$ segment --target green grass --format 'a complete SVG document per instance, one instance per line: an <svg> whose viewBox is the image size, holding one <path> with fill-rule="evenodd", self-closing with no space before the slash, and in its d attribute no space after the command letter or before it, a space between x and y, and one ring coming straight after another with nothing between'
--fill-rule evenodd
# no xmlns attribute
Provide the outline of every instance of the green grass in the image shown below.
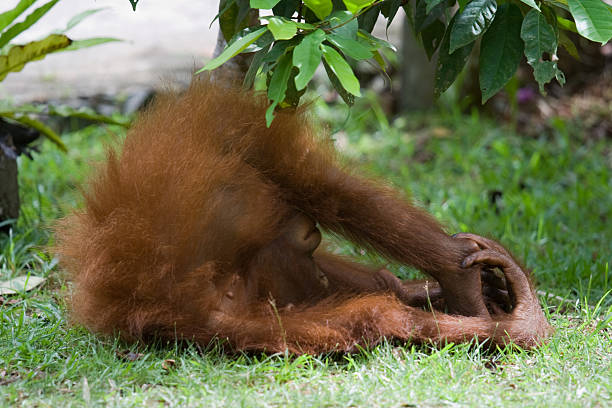
<svg viewBox="0 0 612 408"><path fill-rule="evenodd" d="M471 231L498 238L533 269L540 289L568 300L548 297L542 299L556 331L550 342L533 352L506 349L488 352L458 344L439 349L386 343L354 355L302 356L225 355L215 346L203 351L194 346L160 345L145 348L95 336L68 322L63 296L67 285L44 247L52 240L47 226L79 202L74 186L82 182L93 158L102 158L102 142L112 140L105 128L91 128L65 136L70 152L66 156L47 144L34 161L20 160L22 215L11 237L0 237L0 281L29 273L49 278L42 288L7 298L0 308L0 406L78 406L87 405L134 406L425 406L609 406L612 402L612 300L604 295L612 288L609 272L612 250L612 156L609 143L588 141L578 128L558 122L555 129L534 139L524 137L476 115L464 117L458 115L415 117L376 129L373 118L354 114L346 131L335 135L347 154L368 173L389 181L411 194L454 231ZM345 252L368 258L348 245L339 244ZM407 276L415 273L404 267L394 266L396 273Z"/></svg>

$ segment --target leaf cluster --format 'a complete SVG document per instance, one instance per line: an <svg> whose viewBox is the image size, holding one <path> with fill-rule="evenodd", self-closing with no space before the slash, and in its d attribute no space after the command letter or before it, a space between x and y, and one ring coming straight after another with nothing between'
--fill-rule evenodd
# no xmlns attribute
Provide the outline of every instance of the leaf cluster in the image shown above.
<svg viewBox="0 0 612 408"><path fill-rule="evenodd" d="M545 84L556 78L562 85L566 79L556 63L559 44L577 57L576 49L566 32L574 32L590 40L604 44L612 38L612 8L601 0L302 0L221 0L217 17L228 44L227 49L197 72L215 69L239 53L255 53L244 81L244 87L251 87L257 75L265 75L271 104L266 118L270 124L275 107L295 106L321 63L331 83L348 105L352 104L355 96L360 96L360 86L351 66L354 61L373 60L385 73L386 65L381 53L384 48L395 50L391 44L370 34L381 14L390 25L402 7L413 32L430 59L438 53L434 93L439 96L455 81L473 52L479 49L479 77L483 103L503 88L514 75L523 57L532 66L535 78L543 93ZM249 12L256 10L262 14L255 25L249 23Z"/></svg>
<svg viewBox="0 0 612 408"><path fill-rule="evenodd" d="M62 51L71 51L115 41L119 39L106 37L98 37L79 40L73 40L64 34L87 17L104 9L93 9L82 12L70 19L65 28L54 31L42 39L23 44L13 44L13 40L32 26L48 13L60 0L50 0L28 13L21 21L16 20L33 7L38 0L20 0L15 7L0 14L0 83L10 72L19 72L30 62L42 59L49 54ZM0 108L0 117L35 129L54 143L63 150L67 149L57 134L50 128L35 118L33 110L23 109L4 103ZM60 109L64 114L69 111Z"/></svg>
<svg viewBox="0 0 612 408"><path fill-rule="evenodd" d="M349 62L370 59L376 62L382 71L386 71L386 63L381 54L382 48L395 49L391 44L370 34L372 28L364 29L358 17L382 2L373 0L363 1L346 0L335 5L331 1L243 0L221 0L218 17L221 29L228 42L228 46L219 56L208 63L198 72L215 69L234 56L242 52L254 53L251 65L244 79L244 87L251 88L257 75L265 75L270 103L266 116L269 125L273 119L275 107L296 106L318 67L322 64L333 85L347 104L352 105L355 96L360 96L360 85ZM259 18L259 24L244 28L248 13L254 7L272 10L272 15Z"/></svg>
<svg viewBox="0 0 612 408"><path fill-rule="evenodd" d="M576 47L566 33L571 32L576 33L590 40L606 44L612 37L612 8L600 0L545 0L537 2L533 0L474 0L470 1L459 1L459 9L449 20L443 35L436 71L435 94L440 95L453 83L465 65L476 44L480 42L479 67L479 80L483 103L502 89L515 74L523 56L533 68L534 76L544 94L544 85L555 78L562 86L565 82L564 74L558 67L558 45L563 46L574 58L579 58ZM436 32L441 36L442 24ZM427 51L427 42L423 41Z"/></svg>

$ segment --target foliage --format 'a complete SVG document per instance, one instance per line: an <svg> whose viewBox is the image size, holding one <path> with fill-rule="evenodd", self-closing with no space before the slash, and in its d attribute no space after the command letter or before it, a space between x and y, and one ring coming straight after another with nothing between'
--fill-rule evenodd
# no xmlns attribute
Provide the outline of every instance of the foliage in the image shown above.
<svg viewBox="0 0 612 408"><path fill-rule="evenodd" d="M359 83L351 67L353 61L372 60L384 74L387 66L380 50L396 48L371 34L379 14L386 18L388 26L402 7L413 30L430 59L438 51L434 93L439 96L455 81L474 49L480 49L480 85L483 103L500 90L514 75L523 56L534 69L534 76L541 88L555 77L562 85L566 80L557 65L557 52L559 43L575 55L575 47L564 32L575 32L584 37L603 44L612 39L612 7L600 0L459 0L457 8L454 0L221 0L217 17L228 45L224 52L207 64L198 72L215 69L239 53L255 53L244 86L251 87L257 74L265 77L271 106L267 115L268 123L272 120L274 107L295 106L319 64L323 64L330 81L347 104L351 105L360 94ZM263 12L256 25L248 26L249 12L254 9ZM276 80L284 83L272 85ZM481 47L473 47L479 41Z"/></svg>
<svg viewBox="0 0 612 408"><path fill-rule="evenodd" d="M46 15L60 0L52 0L35 9L21 21L17 22L18 18L35 4L39 0L21 0L15 7L0 14L0 83L10 72L19 72L30 62L42 59L51 53L76 50L118 40L114 38L101 37L78 40L72 40L65 33L87 17L102 10L100 9L87 10L73 17L67 24L65 28L51 33L41 40L33 41L22 45L12 44L13 39L25 31ZM67 149L57 134L33 115L35 109L17 107L4 101L0 107L0 118L5 118L35 129L65 151ZM50 109L56 112L70 115L67 107L58 109ZM94 120L100 116L89 112L89 118ZM82 111L79 115L86 114Z"/></svg>

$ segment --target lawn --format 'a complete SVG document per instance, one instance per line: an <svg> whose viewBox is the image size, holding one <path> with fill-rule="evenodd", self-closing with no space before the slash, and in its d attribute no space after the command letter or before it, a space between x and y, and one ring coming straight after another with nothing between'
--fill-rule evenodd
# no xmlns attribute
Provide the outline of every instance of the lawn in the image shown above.
<svg viewBox="0 0 612 408"><path fill-rule="evenodd" d="M331 128L345 127L333 136L346 155L367 173L405 190L448 226L449 232L470 231L498 238L533 269L547 313L556 331L549 343L531 352L514 349L484 351L475 346L451 345L441 348L386 343L353 355L293 356L279 355L223 355L215 345L203 350L194 345L167 344L144 347L98 337L68 322L64 296L70 287L45 247L53 241L48 226L80 202L75 187L84 180L93 159L103 158L103 147L120 129L95 126L62 136L71 150L65 155L47 143L33 161L20 159L22 215L11 236L0 236L0 281L27 274L48 278L43 286L26 293L4 297L0 306L0 406L69 406L96 405L123 406L384 406L405 407L454 406L610 406L612 402L612 296L605 296L612 286L609 270L612 259L612 153L609 142L592 140L578 125L557 120L537 137L527 137L478 115L442 114L404 118L392 123L371 116L377 109L354 114L348 122L341 112L320 108L321 116L337 118ZM339 250L370 260L370 255L341 242ZM399 276L413 276L415 272L403 266L390 266Z"/></svg>

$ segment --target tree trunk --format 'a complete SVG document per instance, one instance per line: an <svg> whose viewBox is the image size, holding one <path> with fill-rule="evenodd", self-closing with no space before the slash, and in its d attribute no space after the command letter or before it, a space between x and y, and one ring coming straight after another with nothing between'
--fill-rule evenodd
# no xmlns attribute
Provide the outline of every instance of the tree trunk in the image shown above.
<svg viewBox="0 0 612 408"><path fill-rule="evenodd" d="M240 53L228 61L218 68L212 71L210 75L211 79L216 82L241 85L251 63L253 55L252 53ZM227 43L221 29L219 27L216 45L212 58L216 58L220 55L227 45ZM253 25L257 24L259 15L258 10L251 10L248 15L249 25Z"/></svg>
<svg viewBox="0 0 612 408"><path fill-rule="evenodd" d="M10 219L17 219L19 215L19 197L17 173L17 164L16 160L6 155L0 147L0 222ZM8 230L8 226L0 227L0 230Z"/></svg>
<svg viewBox="0 0 612 408"><path fill-rule="evenodd" d="M212 71L210 75L212 80L216 82L234 84L241 84L248 70L252 56L249 52L246 54L238 54L218 68ZM219 28L218 33L216 46L213 54L213 58L219 56L226 46L227 44L222 32Z"/></svg>
<svg viewBox="0 0 612 408"><path fill-rule="evenodd" d="M403 112L412 111L425 110L432 107L434 100L433 96L434 82L434 77L437 55L429 61L423 47L418 43L413 34L410 26L406 20L403 25L401 57L400 72L401 70L401 86L400 107Z"/></svg>

